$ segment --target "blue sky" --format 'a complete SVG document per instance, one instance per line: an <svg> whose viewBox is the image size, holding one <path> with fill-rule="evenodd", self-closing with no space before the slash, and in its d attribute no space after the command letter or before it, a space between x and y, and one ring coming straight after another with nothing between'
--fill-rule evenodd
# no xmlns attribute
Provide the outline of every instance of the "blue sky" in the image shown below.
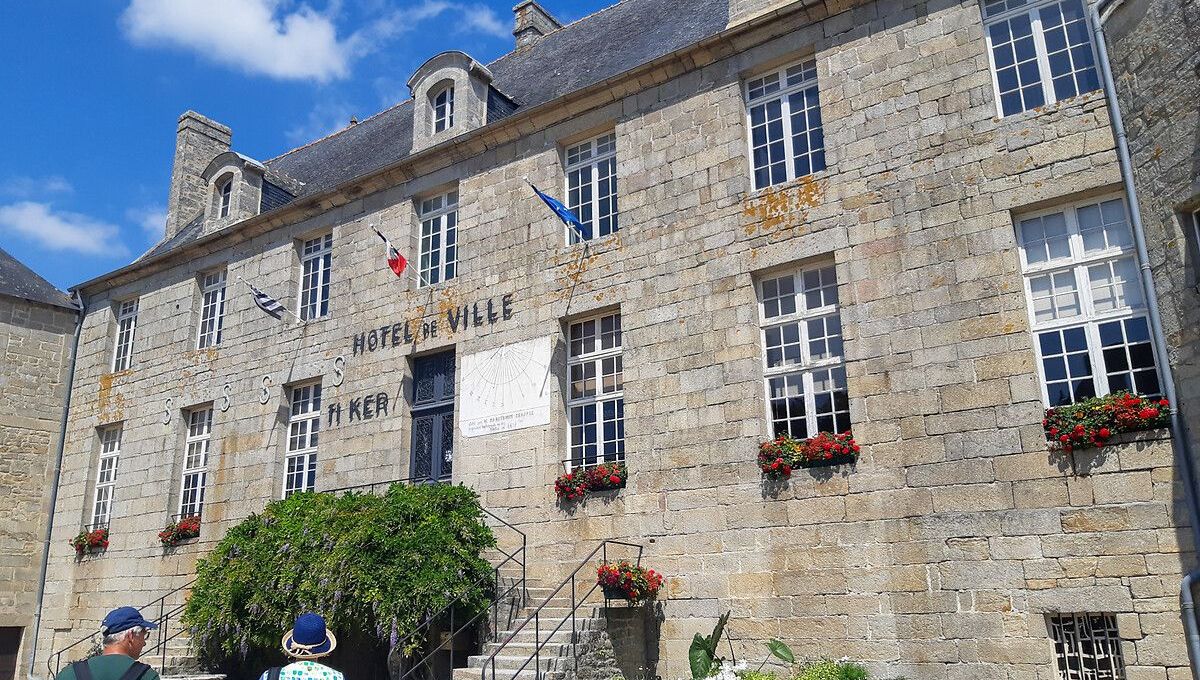
<svg viewBox="0 0 1200 680"><path fill-rule="evenodd" d="M405 81L426 58L446 49L460 49L486 63L513 48L511 0L143 0L67 0L63 2L2 2L0 15L0 135L0 246L63 289L127 264L162 237L177 117L191 108L232 127L234 149L262 161L344 126L352 115L362 119L408 97ZM616 0L541 0L564 24L610 5Z"/></svg>

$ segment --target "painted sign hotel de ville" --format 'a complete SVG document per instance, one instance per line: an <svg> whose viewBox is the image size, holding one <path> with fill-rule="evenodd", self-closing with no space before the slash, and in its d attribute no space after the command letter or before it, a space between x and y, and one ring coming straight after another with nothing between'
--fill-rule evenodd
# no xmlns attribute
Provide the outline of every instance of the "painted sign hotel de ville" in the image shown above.
<svg viewBox="0 0 1200 680"><path fill-rule="evenodd" d="M805 658L850 656L883 678L1192 678L1186 630L1195 630L1189 574L1194 568L1194 435L1198 421L1197 158L1197 5L1173 0L626 0L565 26L534 0L516 5L516 49L486 65L457 50L434 55L410 76L411 99L269 161L238 152L231 128L190 110L179 117L165 238L132 264L73 288L81 318L40 598L19 657L35 678L114 606L184 598L198 560L235 524L282 496L400 480L455 482L474 488L486 510L526 534L529 578L554 585L605 539L633 542L667 579L643 656L649 676L687 677L689 642L726 611L745 651L778 636ZM569 504L556 498L555 480L566 472L620 461L624 483ZM1121 391L1122 430L1082 431L1069 421L1072 403ZM165 552L156 534L173 519L200 517L199 537ZM776 464L776 437L815 438L813 452ZM530 187L562 200L583 225L566 227ZM382 235L408 263L397 277ZM103 546L68 542L104 529Z"/></svg>

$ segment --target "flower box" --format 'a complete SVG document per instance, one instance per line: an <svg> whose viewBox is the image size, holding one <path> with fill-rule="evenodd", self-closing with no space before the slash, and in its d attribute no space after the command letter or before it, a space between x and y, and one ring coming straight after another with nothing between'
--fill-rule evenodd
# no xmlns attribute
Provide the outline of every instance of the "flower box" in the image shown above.
<svg viewBox="0 0 1200 680"><path fill-rule="evenodd" d="M99 528L92 530L82 530L73 538L68 543L75 549L77 557L81 557L86 554L95 554L105 551L109 545L109 530L106 528Z"/></svg>
<svg viewBox="0 0 1200 680"><path fill-rule="evenodd" d="M1113 436L1123 433L1136 432L1167 427L1170 415L1170 402L1165 399L1152 399L1120 391L1105 396L1091 398L1069 405L1046 409L1043 424L1047 440L1052 449L1067 452L1078 449L1103 448Z"/></svg>
<svg viewBox="0 0 1200 680"><path fill-rule="evenodd" d="M758 462L760 468L767 479L775 481L789 479L794 468L799 467L811 468L840 465L856 462L859 456L860 447L855 441L850 430L840 434L822 432L809 439L799 440L783 435L760 444Z"/></svg>
<svg viewBox="0 0 1200 680"><path fill-rule="evenodd" d="M662 575L654 571L626 561L615 563L602 563L597 570L597 582L607 599L624 600L634 604L643 603L655 599L663 581Z"/></svg>
<svg viewBox="0 0 1200 680"><path fill-rule="evenodd" d="M200 533L201 520L200 516L189 516L169 523L165 529L158 534L158 538L164 547L173 547L187 540L198 537Z"/></svg>
<svg viewBox="0 0 1200 680"><path fill-rule="evenodd" d="M624 463L607 463L592 467L577 469L560 475L555 482L555 493L560 502L571 502L581 499L591 492L625 488L628 476Z"/></svg>

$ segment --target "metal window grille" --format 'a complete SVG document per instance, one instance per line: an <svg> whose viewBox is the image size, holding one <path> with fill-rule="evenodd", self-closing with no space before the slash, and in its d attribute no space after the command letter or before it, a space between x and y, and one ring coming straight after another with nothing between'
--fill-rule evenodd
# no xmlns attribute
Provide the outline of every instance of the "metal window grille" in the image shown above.
<svg viewBox="0 0 1200 680"><path fill-rule="evenodd" d="M620 312L571 322L569 326L569 346L568 363L569 383L567 404L570 424L569 433L571 467L584 467L625 460L624 404L623 395L623 342Z"/></svg>
<svg viewBox="0 0 1200 680"><path fill-rule="evenodd" d="M421 278L425 286L452 279L456 276L457 254L457 223L458 191L452 191L445 194L422 200L420 206L421 231L419 265Z"/></svg>
<svg viewBox="0 0 1200 680"><path fill-rule="evenodd" d="M822 122L818 94L816 60L810 59L747 81L745 87L748 110L749 143L755 189L760 189L821 171L826 167Z"/></svg>
<svg viewBox="0 0 1200 680"><path fill-rule="evenodd" d="M1125 680L1124 667L1116 621L1113 614L1062 614L1049 616L1049 626L1054 643L1059 680Z"/></svg>
<svg viewBox="0 0 1200 680"><path fill-rule="evenodd" d="M800 439L811 437L820 432L839 433L851 429L835 268L828 265L763 278L758 283L766 394L774 436L787 435Z"/></svg>
<svg viewBox="0 0 1200 680"><path fill-rule="evenodd" d="M590 227L593 238L605 236L618 231L616 175L616 133L609 133L567 148L565 155L566 189L568 207L582 222ZM566 226L568 243L577 243L582 239L576 229Z"/></svg>
<svg viewBox="0 0 1200 680"><path fill-rule="evenodd" d="M225 270L203 274L201 289L202 296L201 313L197 346L201 349L217 345L221 342L225 304L227 274Z"/></svg>
<svg viewBox="0 0 1200 680"><path fill-rule="evenodd" d="M122 430L121 424L101 428L98 432L101 446L92 508L91 527L106 527L110 523L119 458Z"/></svg>
<svg viewBox="0 0 1200 680"><path fill-rule="evenodd" d="M299 301L299 316L304 320L320 318L329 315L330 281L332 258L332 233L302 242L301 257L302 274Z"/></svg>
<svg viewBox="0 0 1200 680"><path fill-rule="evenodd" d="M180 518L202 515L206 483L207 467L211 437L213 410L209 407L188 412L188 430L185 444L184 463L181 482L179 514Z"/></svg>
<svg viewBox="0 0 1200 680"><path fill-rule="evenodd" d="M318 440L321 412L322 386L320 382L291 387L289 391L290 411L287 450L285 461L285 481L283 494L285 498L295 493L315 490Z"/></svg>
<svg viewBox="0 0 1200 680"><path fill-rule="evenodd" d="M1137 271L1126 206L1122 197L1076 204L1020 219L1017 226L1031 327L1034 334L1045 403L1053 407L1122 389L1154 397L1161 392L1155 353L1150 337L1145 298Z"/></svg>
<svg viewBox="0 0 1200 680"><path fill-rule="evenodd" d="M138 310L138 299L125 301L120 303L117 314L117 332L113 363L113 371L121 371L130 368L132 361Z"/></svg>

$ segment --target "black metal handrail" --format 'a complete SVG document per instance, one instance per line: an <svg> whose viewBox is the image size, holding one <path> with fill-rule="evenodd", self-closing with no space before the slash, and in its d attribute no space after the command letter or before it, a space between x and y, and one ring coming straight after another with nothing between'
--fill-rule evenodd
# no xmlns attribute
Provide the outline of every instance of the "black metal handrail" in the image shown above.
<svg viewBox="0 0 1200 680"><path fill-rule="evenodd" d="M519 677L532 660L535 666L534 671L535 678L541 678L540 651L566 623L569 618L571 624L571 643L573 647L578 641L578 627L576 619L576 612L582 604L600 586L594 579L590 588L580 597L576 586L578 573L588 566L598 553L603 563L608 563L607 548L609 544L631 547L638 549L636 563L639 567L643 551L643 545L614 540L604 540L556 587L547 596L527 618L519 624L497 648L485 660L481 669L481 680L488 680L488 672L490 667L491 680L496 680L496 658L532 620L534 628L534 650L519 668L511 672L514 678ZM556 595L570 584L571 605L566 615L548 632L544 641L541 638L541 611L546 608Z"/></svg>

